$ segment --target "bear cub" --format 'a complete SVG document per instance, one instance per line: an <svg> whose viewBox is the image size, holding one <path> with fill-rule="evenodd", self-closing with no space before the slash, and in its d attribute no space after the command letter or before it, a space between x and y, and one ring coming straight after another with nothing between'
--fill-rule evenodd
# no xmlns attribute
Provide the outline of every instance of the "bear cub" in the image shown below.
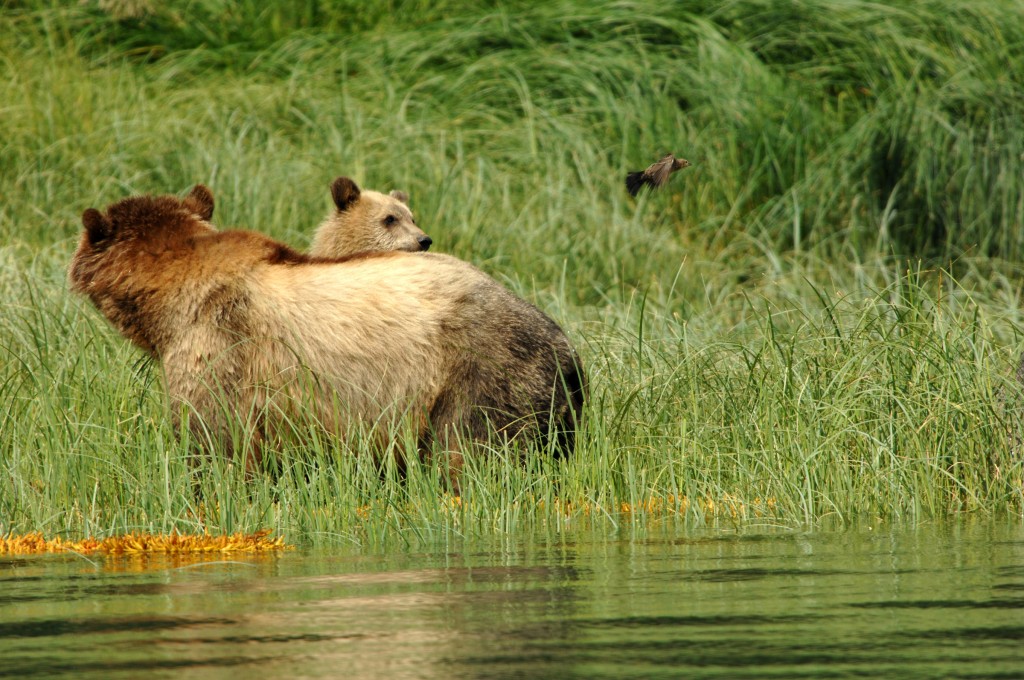
<svg viewBox="0 0 1024 680"><path fill-rule="evenodd" d="M310 250L312 256L339 258L362 253L397 251L415 252L429 250L432 240L416 223L408 204L408 194L396 190L386 194L370 190L361 190L354 181L346 177L337 177L331 185L331 193L335 208L316 230Z"/></svg>

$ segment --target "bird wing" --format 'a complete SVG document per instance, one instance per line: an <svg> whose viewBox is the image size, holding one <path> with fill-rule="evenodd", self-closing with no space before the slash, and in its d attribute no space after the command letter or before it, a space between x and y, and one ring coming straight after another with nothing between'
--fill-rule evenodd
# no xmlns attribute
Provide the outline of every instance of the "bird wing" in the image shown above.
<svg viewBox="0 0 1024 680"><path fill-rule="evenodd" d="M674 156L669 154L647 168L644 174L649 178L653 186L658 187L664 184L673 170Z"/></svg>

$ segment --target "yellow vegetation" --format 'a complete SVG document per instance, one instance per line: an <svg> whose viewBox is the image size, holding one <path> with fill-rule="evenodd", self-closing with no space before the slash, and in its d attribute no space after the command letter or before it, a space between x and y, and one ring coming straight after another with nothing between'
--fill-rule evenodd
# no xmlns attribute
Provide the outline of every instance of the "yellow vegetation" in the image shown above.
<svg viewBox="0 0 1024 680"><path fill-rule="evenodd" d="M205 534L163 534L133 533L99 539L91 538L75 541L57 537L46 539L40 531L18 535L0 536L0 556L58 553L98 554L112 556L210 556L229 553L264 553L289 549L283 537L270 538L270 530L263 530L253 533L212 536ZM564 500L556 499L551 503L556 512L567 517L611 512L627 515L643 514L657 516L684 514L692 507L707 515L726 516L738 519L769 516L776 512L775 498L745 500L727 493L720 500L709 497L692 500L684 496L653 496L633 502L619 501L607 507L591 499ZM462 497L445 493L439 499L442 510L450 514L469 511L471 504ZM356 508L356 515L365 522L375 513L388 504L381 502L380 506L364 505ZM547 506L544 500L530 498L526 504L535 504L539 511Z"/></svg>
<svg viewBox="0 0 1024 680"><path fill-rule="evenodd" d="M23 555L49 553L67 553L118 555L167 555L233 553L257 553L282 550L289 548L282 537L270 538L270 530L263 530L248 534L240 533L216 536L178 533L164 534L132 533L99 539L91 538L75 541L56 537L48 539L38 532L0 537L0 555Z"/></svg>
<svg viewBox="0 0 1024 680"><path fill-rule="evenodd" d="M772 497L763 499L759 497L748 501L731 494L726 494L718 500L708 497L691 502L688 497L671 495L663 496L653 496L633 502L619 501L606 508L599 503L588 499L571 500L555 499L552 504L557 511L566 516L581 514L585 516L607 511L629 514L644 514L658 516L673 514L683 514L693 505L708 515L723 516L727 515L734 518L759 517L770 515L775 511L777 501ZM456 510L465 507L462 497L445 494L442 498L442 507L449 510ZM538 508L545 508L545 501L541 499L536 501ZM368 505L360 509L368 515L369 511Z"/></svg>

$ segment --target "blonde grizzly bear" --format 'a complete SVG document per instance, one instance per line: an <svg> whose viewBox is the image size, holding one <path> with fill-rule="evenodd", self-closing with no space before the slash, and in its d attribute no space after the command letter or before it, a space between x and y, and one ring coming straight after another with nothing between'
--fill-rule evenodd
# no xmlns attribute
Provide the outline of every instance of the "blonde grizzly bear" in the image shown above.
<svg viewBox="0 0 1024 680"><path fill-rule="evenodd" d="M316 256L338 258L362 253L396 251L427 251L432 243L431 238L418 227L408 205L408 195L400 191L393 191L388 194L367 190L361 190L353 180L345 177L338 177L332 183L331 192L335 208L316 230L309 254Z"/></svg>
<svg viewBox="0 0 1024 680"><path fill-rule="evenodd" d="M260 463L265 448L276 444L297 413L309 414L331 434L342 438L363 426L393 432L380 426L400 420L414 427L422 451L435 440L456 472L461 466L464 441L482 441L493 435L539 440L540 446L555 436L559 451L571 451L586 389L584 372L566 336L555 322L468 263L440 254L395 252L331 259L305 255L260 234L246 231L218 231L209 223L214 201L208 188L198 184L184 200L171 196L135 196L113 203L104 213L90 208L82 216L84 230L68 271L71 288L87 297L125 337L161 361L175 418L187 412L189 429L198 442L244 457L250 470ZM234 434L239 423L251 432L239 451Z"/></svg>

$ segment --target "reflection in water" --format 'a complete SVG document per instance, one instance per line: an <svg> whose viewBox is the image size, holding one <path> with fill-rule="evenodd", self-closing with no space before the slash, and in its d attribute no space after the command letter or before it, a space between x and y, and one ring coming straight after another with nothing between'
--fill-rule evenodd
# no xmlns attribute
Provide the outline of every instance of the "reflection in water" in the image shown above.
<svg viewBox="0 0 1024 680"><path fill-rule="evenodd" d="M519 677L613 678L688 677L1021 677L1024 660L1024 528L994 523L986 525L812 534L779 531L730 535L663 530L610 540L586 534L536 537L517 545L464 544L461 549L384 554L355 551L280 555L186 569L154 562L145 569L119 570L113 562L97 568L69 557L0 560L0 677L43 677L62 673L98 677L234 677L256 673L266 677L425 678Z"/></svg>

